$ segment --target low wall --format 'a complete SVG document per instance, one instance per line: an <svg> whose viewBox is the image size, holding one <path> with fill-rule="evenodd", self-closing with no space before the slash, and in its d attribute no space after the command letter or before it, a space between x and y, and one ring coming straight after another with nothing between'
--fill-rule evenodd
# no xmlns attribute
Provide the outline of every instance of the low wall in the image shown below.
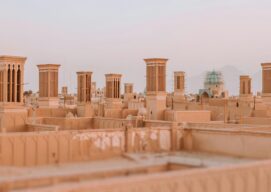
<svg viewBox="0 0 271 192"><path fill-rule="evenodd" d="M168 151L172 150L172 132L170 128L162 128L157 127L153 128L134 128L124 129L120 128L108 129L96 129L81 131L52 131L32 132L20 133L0 134L0 165L17 166L32 166L63 163L90 160L95 160L103 158L108 158L114 156L121 155L126 152L145 152ZM38 128L39 125L32 125L33 127Z"/></svg>
<svg viewBox="0 0 271 192"><path fill-rule="evenodd" d="M34 112L33 109L28 109L28 117L34 117L32 116L41 117L64 117L70 112L74 114L76 114L76 109L60 108L37 108L37 110L36 108Z"/></svg>
<svg viewBox="0 0 271 192"><path fill-rule="evenodd" d="M193 102L185 104L185 107L174 107L175 110L191 110L189 111L206 110L211 111L211 120L214 121L224 121L225 117L229 120L235 120L240 118L241 117L251 116L253 109L249 102L242 101L238 100L231 100L227 101L222 99L209 99L209 101L210 102L201 104L202 103L193 103ZM238 102L238 107L237 105Z"/></svg>
<svg viewBox="0 0 271 192"><path fill-rule="evenodd" d="M38 118L37 117L35 121L33 121L33 118L29 118L28 121L30 125L31 123L36 122L34 124L54 125L59 127L59 130L77 130L94 129L98 129L117 128L124 128L128 126L128 124L131 124L133 128L134 127L136 126L136 120L131 120L115 118L95 117L94 118L88 117L65 118L51 117L45 117L43 118Z"/></svg>
<svg viewBox="0 0 271 192"><path fill-rule="evenodd" d="M271 125L271 118L263 117L243 117L240 121L240 123L245 124L264 125Z"/></svg>
<svg viewBox="0 0 271 192"><path fill-rule="evenodd" d="M128 152L163 152L183 150L189 151L213 153L218 154L244 158L262 159L271 158L271 153L270 149L271 143L271 132L265 131L254 130L253 128L213 128L215 127L204 128L196 127L196 123L193 128L184 128L178 127L178 123L171 123L170 126L158 126L138 128L93 129L78 131L47 131L18 133L0 134L0 165L30 166L52 164L89 160L110 157ZM33 127L37 129L46 129L51 127L46 126L39 127L39 124L34 124ZM147 122L150 123L159 123L157 122Z"/></svg>
<svg viewBox="0 0 271 192"><path fill-rule="evenodd" d="M265 132L261 132L238 130L225 130L213 129L209 128L209 129L194 128L192 129L185 129L185 133L183 139L183 150L194 151L205 152L232 156L245 158L249 158L262 159L271 158L271 153L270 149L271 143L271 133Z"/></svg>
<svg viewBox="0 0 271 192"><path fill-rule="evenodd" d="M123 129L103 129L105 130L83 131L63 131L57 132L55 131L34 133L36 132L21 133L0 134L0 165L13 166L30 166L62 163L97 159L110 157L122 154L124 150L125 138Z"/></svg>
<svg viewBox="0 0 271 192"><path fill-rule="evenodd" d="M271 188L270 182L271 174L271 161L264 161L266 162L248 163L250 164L230 166L221 168L213 168L198 170L178 171L167 173L135 176L107 179L100 181L71 182L66 185L56 185L59 181L56 179L52 180L52 187L45 187L41 190L41 188L29 190L29 192L34 192L38 191L47 192L55 191L70 192L70 191L77 192L85 192L89 191L102 192L127 192L131 191L138 192L193 192L270 192Z"/></svg>
<svg viewBox="0 0 271 192"><path fill-rule="evenodd" d="M169 128L161 128L155 127L157 128L136 128L128 129L128 133L126 134L127 144L127 152L157 152L170 151L172 148L172 130Z"/></svg>
<svg viewBox="0 0 271 192"><path fill-rule="evenodd" d="M165 121L153 120L145 120L144 123L144 127L169 127L171 126L173 122L169 121Z"/></svg>
<svg viewBox="0 0 271 192"><path fill-rule="evenodd" d="M207 123L189 123L181 124L181 123L178 125L185 126L185 128L193 128L198 129L196 128L207 129L223 129L228 130L226 129L244 130L271 130L271 125L261 125L243 124L228 124L230 123L225 124L224 122L211 122Z"/></svg>
<svg viewBox="0 0 271 192"><path fill-rule="evenodd" d="M16 111L10 112L0 112L0 127L1 131L6 132L23 132L27 130L26 124L27 118L27 111L25 110L20 111L19 109L17 113Z"/></svg>
<svg viewBox="0 0 271 192"><path fill-rule="evenodd" d="M59 130L59 126L54 125L50 125L40 124L35 123L33 124L26 124L27 128L28 133L29 132L33 132L46 131L57 131Z"/></svg>
<svg viewBox="0 0 271 192"><path fill-rule="evenodd" d="M177 111L167 110L165 113L165 120L168 121L185 122L192 122L196 123L203 122L210 122L211 120L211 111L202 110L192 111L185 110L183 111Z"/></svg>
<svg viewBox="0 0 271 192"><path fill-rule="evenodd" d="M47 117L42 119L42 124L51 125L55 125L59 126L59 130L78 130L89 129L93 128L93 118L84 117L70 118L63 118L51 117Z"/></svg>
<svg viewBox="0 0 271 192"><path fill-rule="evenodd" d="M124 110L120 109L104 109L104 117L109 118L122 118L122 111Z"/></svg>
<svg viewBox="0 0 271 192"><path fill-rule="evenodd" d="M115 118L96 117L94 117L93 120L93 127L96 129L113 128L123 128L127 127L128 124L131 124L134 128L136 125L136 124L135 120L130 120Z"/></svg>
<svg viewBox="0 0 271 192"><path fill-rule="evenodd" d="M107 118L126 118L128 115L137 116L138 112L138 110L136 109L105 109L104 112L104 117Z"/></svg>
<svg viewBox="0 0 271 192"><path fill-rule="evenodd" d="M138 110L136 109L123 109L122 114L122 118L127 118L128 115L137 116L138 112Z"/></svg>

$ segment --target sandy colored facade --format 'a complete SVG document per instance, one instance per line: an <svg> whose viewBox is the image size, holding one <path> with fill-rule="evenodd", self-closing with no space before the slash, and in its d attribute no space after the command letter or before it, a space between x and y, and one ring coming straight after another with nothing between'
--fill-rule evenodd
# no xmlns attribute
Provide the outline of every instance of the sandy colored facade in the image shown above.
<svg viewBox="0 0 271 192"><path fill-rule="evenodd" d="M144 60L146 64L146 107L148 112L148 116L147 118L154 120L163 120L164 118L164 112L166 108L166 64L168 60L169 59L159 58L150 58Z"/></svg>
<svg viewBox="0 0 271 192"><path fill-rule="evenodd" d="M107 74L105 75L106 77L106 98L117 99L119 99L121 94L121 79L122 75L120 74Z"/></svg>
<svg viewBox="0 0 271 192"><path fill-rule="evenodd" d="M6 56L0 56L0 64L1 68L0 73L0 114L1 122L0 126L1 128L1 132L12 131L22 131L26 121L27 117L27 110L22 106L24 105L23 100L23 96L24 88L23 90L24 80L24 67L27 57L11 56L4 55Z"/></svg>
<svg viewBox="0 0 271 192"><path fill-rule="evenodd" d="M37 66L39 70L39 106L42 107L58 107L59 103L58 94L58 76L59 72L58 72L60 65L58 64L39 64L41 65L37 65Z"/></svg>
<svg viewBox="0 0 271 192"><path fill-rule="evenodd" d="M94 113L91 105L92 91L92 72L88 71L83 71L85 72L77 72L77 115L80 117L89 117L93 116L93 112Z"/></svg>
<svg viewBox="0 0 271 192"><path fill-rule="evenodd" d="M105 103L103 111L104 111L104 116L106 117L121 118L122 110L123 105L121 97L121 79L122 75L120 74L114 74L110 73L105 75L106 84L105 91Z"/></svg>
<svg viewBox="0 0 271 192"><path fill-rule="evenodd" d="M251 78L249 76L245 75L241 76L240 77L240 97L241 97L244 96L242 97L252 96L251 87Z"/></svg>
<svg viewBox="0 0 271 192"><path fill-rule="evenodd" d="M0 90L0 102L3 103L18 103L22 104L23 100L23 93L24 75L24 65L26 61L26 57L8 56L0 56L0 67L1 65L0 74L0 79L1 83L0 84L1 85Z"/></svg>
<svg viewBox="0 0 271 192"><path fill-rule="evenodd" d="M63 86L61 89L61 94L64 96L68 95L68 87L67 86Z"/></svg>
<svg viewBox="0 0 271 192"><path fill-rule="evenodd" d="M208 101L202 99L200 94L193 96L187 94L185 90L185 72L181 71L174 72L174 89L172 93L167 92L166 85L167 63L169 59L159 58L145 59L146 71L146 95L135 92L131 83L126 83L122 92L122 74L105 74L105 87L97 88L92 81L92 71L77 72L77 94L68 94L67 87L63 88L59 95L58 86L58 73L60 65L54 64L48 64L38 65L39 73L39 94L28 92L24 94L24 71L25 57L0 56L0 102L0 123L1 127L0 140L0 191L62 191L66 192L75 191L120 192L118 191L167 192L183 191L188 192L215 192L219 191L232 192L269 192L271 188L270 174L271 164L270 160L271 156L270 148L271 142L271 108L269 100L269 86L271 82L269 72L270 64L262 64L263 76L263 86L262 95L254 96L251 90L252 79L247 75L240 77L240 93L238 97L208 97ZM38 102L32 102L37 98Z"/></svg>
<svg viewBox="0 0 271 192"><path fill-rule="evenodd" d="M134 85L131 83L125 83L124 86L124 101L130 101L134 99L135 99L136 95L134 93Z"/></svg>

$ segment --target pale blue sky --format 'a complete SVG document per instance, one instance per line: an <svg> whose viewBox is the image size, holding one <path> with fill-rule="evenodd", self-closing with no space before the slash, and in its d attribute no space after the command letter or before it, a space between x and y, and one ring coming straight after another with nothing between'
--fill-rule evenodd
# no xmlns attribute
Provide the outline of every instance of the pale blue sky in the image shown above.
<svg viewBox="0 0 271 192"><path fill-rule="evenodd" d="M38 75L36 65L42 63L61 63L60 86L67 85L74 91L76 87L76 70L89 70L94 72L93 78L97 81L100 87L104 85L104 73L117 72L124 74L123 82L134 82L136 90L142 90L145 85L145 66L142 59L148 57L166 57L170 59L168 67L168 91L172 86L172 71L177 70L183 70L187 72L187 76L197 75L203 71L210 70L227 65L233 65L248 74L253 74L260 69L260 62L271 61L271 0L150 0L52 0L0 0L0 54L22 55L28 57L25 82L29 83L24 89L32 89L36 91L38 87Z"/></svg>

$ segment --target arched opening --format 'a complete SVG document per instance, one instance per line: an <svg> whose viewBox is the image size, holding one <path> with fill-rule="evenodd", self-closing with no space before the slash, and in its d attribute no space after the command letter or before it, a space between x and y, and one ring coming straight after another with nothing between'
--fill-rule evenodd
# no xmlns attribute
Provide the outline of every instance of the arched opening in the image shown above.
<svg viewBox="0 0 271 192"><path fill-rule="evenodd" d="M19 68L17 72L17 102L21 102L21 76L20 65Z"/></svg>
<svg viewBox="0 0 271 192"><path fill-rule="evenodd" d="M7 80L8 78L7 87L7 101L10 102L10 94L11 80L11 74L10 65L8 65L8 72L7 73L8 77Z"/></svg>
<svg viewBox="0 0 271 192"><path fill-rule="evenodd" d="M202 103L208 103L209 101L209 94L207 92L203 92L201 96L201 99Z"/></svg>
<svg viewBox="0 0 271 192"><path fill-rule="evenodd" d="M249 80L248 83L248 94L251 94L251 80Z"/></svg>
<svg viewBox="0 0 271 192"><path fill-rule="evenodd" d="M15 71L14 66L13 64L12 75L12 102L15 102Z"/></svg>
<svg viewBox="0 0 271 192"><path fill-rule="evenodd" d="M1 102L5 101L3 99L3 90L4 86L3 77L3 71L0 71L0 102Z"/></svg>
<svg viewBox="0 0 271 192"><path fill-rule="evenodd" d="M243 89L242 93L245 94L246 94L245 82L243 82L243 88L241 89Z"/></svg>

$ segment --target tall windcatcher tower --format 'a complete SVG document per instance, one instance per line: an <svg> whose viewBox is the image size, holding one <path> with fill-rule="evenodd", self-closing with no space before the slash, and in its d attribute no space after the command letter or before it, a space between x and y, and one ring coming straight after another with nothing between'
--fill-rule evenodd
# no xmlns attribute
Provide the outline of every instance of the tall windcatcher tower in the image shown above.
<svg viewBox="0 0 271 192"><path fill-rule="evenodd" d="M240 75L240 97L250 97L252 96L251 85L251 81L252 81L250 77L251 76L246 75L242 75L241 77Z"/></svg>
<svg viewBox="0 0 271 192"><path fill-rule="evenodd" d="M164 118L164 112L166 108L166 66L168 59L162 58L151 58L147 59L144 59L144 60L146 64L146 102L148 113L148 115L149 119L156 120L163 120Z"/></svg>
<svg viewBox="0 0 271 192"><path fill-rule="evenodd" d="M185 91L185 72L181 71L176 71L178 72L174 72L174 95L179 96L180 96L184 97Z"/></svg>
<svg viewBox="0 0 271 192"><path fill-rule="evenodd" d="M106 79L106 98L113 99L120 99L121 94L120 90L121 92L121 79L122 75L120 74L107 74L105 75Z"/></svg>
<svg viewBox="0 0 271 192"><path fill-rule="evenodd" d="M40 107L57 107L59 106L58 89L58 72L60 65L58 64L39 64L41 65L37 65L37 66L39 70L39 103Z"/></svg>
<svg viewBox="0 0 271 192"><path fill-rule="evenodd" d="M81 72L77 72L77 115L80 117L92 117L94 113L91 105L92 91L92 72L88 71L79 71Z"/></svg>
<svg viewBox="0 0 271 192"><path fill-rule="evenodd" d="M271 63L263 63L261 64L262 68L262 96L265 101L271 102Z"/></svg>
<svg viewBox="0 0 271 192"><path fill-rule="evenodd" d="M127 101L132 100L134 96L133 85L132 83L125 83L124 86L124 100Z"/></svg>
<svg viewBox="0 0 271 192"><path fill-rule="evenodd" d="M24 65L27 58L26 57L10 56L0 56L0 103L13 104L17 104L15 105L21 104L22 106L23 102L23 94L24 88L23 90L24 80Z"/></svg>
<svg viewBox="0 0 271 192"><path fill-rule="evenodd" d="M78 103L90 103L91 101L92 94L91 90L92 86L92 82L91 75L92 77L92 72L86 71L88 72L77 72L77 99Z"/></svg>
<svg viewBox="0 0 271 192"><path fill-rule="evenodd" d="M106 108L113 108L115 109L122 108L121 93L121 79L122 75L120 74L114 74L110 73L112 74L107 74L105 75L106 81L106 88L105 92L106 100Z"/></svg>
<svg viewBox="0 0 271 192"><path fill-rule="evenodd" d="M24 84L24 67L27 57L12 56L8 56L4 55L5 56L0 56L0 122L1 120L0 127L0 131L3 132L9 131L18 132L25 130L25 122L27 118L27 110L24 106L23 100Z"/></svg>

